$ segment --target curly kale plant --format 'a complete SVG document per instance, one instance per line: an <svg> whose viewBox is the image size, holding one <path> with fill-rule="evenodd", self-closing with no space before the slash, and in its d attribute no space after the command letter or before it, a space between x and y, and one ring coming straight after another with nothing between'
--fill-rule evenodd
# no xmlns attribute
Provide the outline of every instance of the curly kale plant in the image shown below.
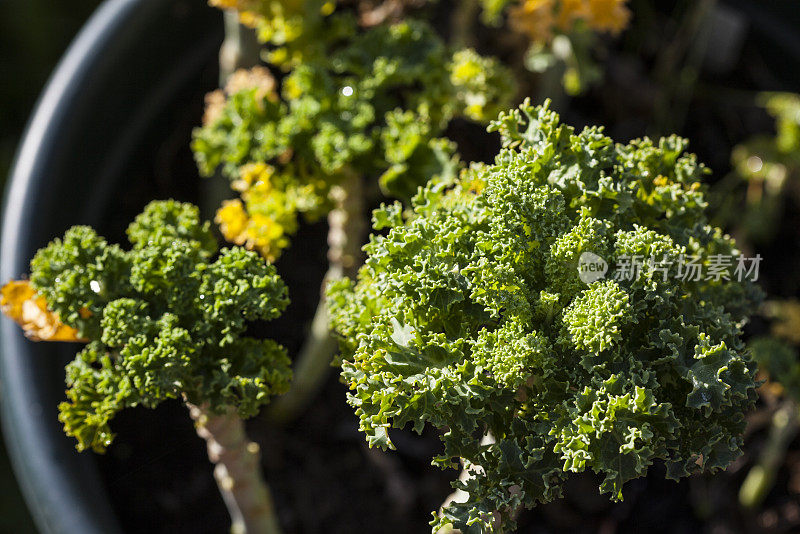
<svg viewBox="0 0 800 534"><path fill-rule="evenodd" d="M216 466L214 473L234 522L233 531L277 534L279 529L268 489L260 474L258 447L245 438L242 419L252 416L275 395L288 390L291 371L286 350L274 341L247 336L248 323L276 318L288 304L287 289L273 268L254 252L238 247L219 249L208 223L200 223L197 207L173 201L151 202L127 229L130 251L108 243L88 226L76 226L38 252L31 262L30 282L11 282L2 289L2 308L38 339L83 341L89 343L66 368L67 400L58 407L66 433L77 438L79 451L89 448L102 453L114 438L109 422L122 409L141 405L152 409L167 399L181 399L188 406L199 435L207 441L209 457Z"/></svg>
<svg viewBox="0 0 800 534"><path fill-rule="evenodd" d="M226 238L260 251L267 258L276 258L297 228L298 213L312 219L329 212L336 205L330 190L351 175L379 182L385 194L407 199L433 175L456 173L458 166L454 144L442 135L447 124L454 116L486 121L505 106L511 92L511 74L494 59L482 57L471 49L451 50L427 23L413 19L361 29L354 14L346 8L325 14L326 24L318 25L320 5L312 0L296 4L295 9L306 3L309 10L292 25L275 11L278 2L239 2L243 18L260 28L262 37L272 44L279 34L283 60L274 48L268 57L273 65L290 69L279 85L264 67L256 67L251 75L240 73L233 77L224 91L210 94L203 127L196 130L192 147L201 173L208 176L220 168L242 197L225 203L216 216ZM300 38L312 31L312 40ZM281 26L282 32L264 30Z"/></svg>
<svg viewBox="0 0 800 534"><path fill-rule="evenodd" d="M68 400L59 407L66 432L78 439L78 449L91 448L101 452L113 438L108 422L123 408L142 405L152 408L169 398L185 398L188 403L208 405L210 412L221 413L232 407L243 418L253 416L272 395L286 391L291 374L285 349L271 340L260 340L244 335L248 321L275 319L288 304L285 286L274 269L256 254L238 247L217 251L217 245L207 223L200 224L195 206L169 201L151 203L126 230L132 247L129 251L110 244L87 226L75 226L36 254L31 263L31 284L63 322L73 328L90 342L67 367Z"/></svg>
<svg viewBox="0 0 800 534"><path fill-rule="evenodd" d="M397 203L376 211L367 259L355 284L348 280L333 283L329 295L335 327L342 339L344 379L351 388L349 400L371 445L393 448L390 430L410 424L419 432L427 423L441 430L444 449L433 463L445 469L463 463L471 475L453 484L469 496L444 508L433 523L437 529L449 524L465 532L501 532L511 528L520 509L559 497L568 474L591 470L602 475L600 491L619 501L625 481L642 476L657 459L664 462L669 479L726 468L740 453L745 412L754 401L754 366L739 336L746 312L760 293L751 285L721 278L707 280L664 273L646 261L628 277L612 274L588 284L579 278L580 255L591 252L612 264L636 257L676 262L683 254L707 265L713 255L737 254L733 240L707 222L701 179L708 171L685 151L687 143L678 137L616 144L595 126L577 133L546 106L534 108L526 102L520 109L502 115L490 128L501 133L504 146L493 165L474 165L457 180L435 182L420 190L407 213Z"/></svg>

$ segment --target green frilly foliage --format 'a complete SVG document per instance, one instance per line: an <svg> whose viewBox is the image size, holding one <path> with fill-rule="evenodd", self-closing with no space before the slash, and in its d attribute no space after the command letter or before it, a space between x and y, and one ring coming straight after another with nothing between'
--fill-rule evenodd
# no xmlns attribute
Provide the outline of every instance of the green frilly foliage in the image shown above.
<svg viewBox="0 0 800 534"><path fill-rule="evenodd" d="M504 146L493 165L474 165L457 180L433 182L419 192L406 214L397 203L374 212L375 233L366 247L368 258L355 283L344 279L328 289L334 326L342 340L342 377L350 387L349 403L354 407L370 445L391 448L390 429L410 425L419 433L427 423L442 431L443 451L432 462L443 468L458 468L462 458L474 477L453 485L469 493L468 502L449 505L432 523L436 529L449 523L465 532L497 532L512 528L517 510L559 497L568 474L591 470L603 476L600 491L619 501L625 481L644 475L655 460L662 460L670 479L726 468L741 452L744 412L755 402L754 365L740 338L740 328L760 292L748 282L678 279L645 266L630 280L611 276L587 285L580 280L577 265L582 252L596 253L612 265L625 255L677 259L682 254L699 255L706 264L712 254L737 254L733 240L708 224L701 180L707 172L679 137L616 144L595 126L578 133L546 106L534 107L526 102L521 108L502 115L489 129L501 132Z"/></svg>
<svg viewBox="0 0 800 534"><path fill-rule="evenodd" d="M126 230L132 247L129 251L109 243L88 226L76 226L38 252L31 263L31 284L47 300L48 308L90 342L67 367L67 401L60 405L60 418L68 434L78 439L78 449L104 450L114 438L108 422L122 409L140 405L151 408L168 399L183 398L219 414L234 408L242 418L252 416L275 394L286 392L291 375L290 362L285 349L273 341L256 339L245 335L249 321L275 319L288 304L286 288L274 269L255 253L239 247L218 249L208 223L200 223L197 207L172 201L159 201L150 203Z"/></svg>
<svg viewBox="0 0 800 534"><path fill-rule="evenodd" d="M512 74L495 59L483 57L469 49L452 51L425 22L412 20L360 29L352 12L345 11L322 17L315 9L307 11L315 16L300 17L291 31L270 10L258 18L263 37L273 46L267 59L289 70L280 82L279 97L247 88L229 94L217 119L195 130L192 146L201 174L210 175L219 167L232 182L239 179L242 166L249 163L267 163L277 168L273 186L286 193L292 205L276 206L253 198L245 203L249 216L258 213L275 220L285 220L287 212L302 213L312 219L330 210L328 191L347 173L378 181L384 193L407 201L432 176L455 176L461 167L454 143L442 135L447 124L454 116L487 122L508 104L512 91ZM312 32L311 41L301 37ZM318 25L320 16L328 23ZM279 37L287 32L294 38Z"/></svg>

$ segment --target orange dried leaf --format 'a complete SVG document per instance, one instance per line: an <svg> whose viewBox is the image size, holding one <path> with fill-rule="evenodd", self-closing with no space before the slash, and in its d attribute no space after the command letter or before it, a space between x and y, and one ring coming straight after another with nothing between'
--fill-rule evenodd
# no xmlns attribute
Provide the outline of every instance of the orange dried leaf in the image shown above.
<svg viewBox="0 0 800 534"><path fill-rule="evenodd" d="M35 341L78 341L85 342L89 340L79 338L75 329L62 323L56 314L48 310L45 299L37 294L28 281L12 281L0 288L0 310L20 325L24 331L27 337Z"/></svg>

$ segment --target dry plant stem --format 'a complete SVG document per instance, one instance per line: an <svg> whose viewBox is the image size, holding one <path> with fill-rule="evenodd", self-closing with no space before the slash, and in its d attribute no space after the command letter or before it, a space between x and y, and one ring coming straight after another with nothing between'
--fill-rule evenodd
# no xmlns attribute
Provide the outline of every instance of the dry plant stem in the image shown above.
<svg viewBox="0 0 800 534"><path fill-rule="evenodd" d="M231 75L238 69L252 67L258 65L260 57L260 48L254 30L240 24L238 13L234 10L228 10L223 13L225 37L219 51L220 81L220 86L224 87Z"/></svg>
<svg viewBox="0 0 800 534"><path fill-rule="evenodd" d="M226 10L223 15L225 37L219 51L219 79L220 87L224 87L230 77L237 69L253 67L259 64L260 55L258 42L254 30L240 24L238 13L234 10ZM227 180L222 174L221 170L217 170L213 176L203 182L203 189L202 193L203 203L202 207L205 215L211 219L222 201L230 196L230 188Z"/></svg>
<svg viewBox="0 0 800 534"><path fill-rule="evenodd" d="M329 271L325 278L336 279L344 277L354 277L362 261L362 237L365 231L364 208L364 193L361 177L351 170L347 170L341 182L332 188L330 196L336 206L328 215L329 230L328 235L328 249Z"/></svg>
<svg viewBox="0 0 800 534"><path fill-rule="evenodd" d="M330 195L336 206L328 215L328 252L329 268L323 280L320 299L307 337L296 360L293 382L290 391L274 401L268 413L269 418L275 423L286 423L300 414L317 392L330 371L330 365L338 346L329 329L329 320L324 292L328 282L346 277L354 277L362 261L362 237L365 231L364 210L364 195L361 177L348 170L339 184L332 189Z"/></svg>
<svg viewBox="0 0 800 534"><path fill-rule="evenodd" d="M214 465L214 477L232 520L231 533L236 534L281 534L271 494L261 472L259 446L246 438L243 422L232 409L224 415L213 414L203 407L186 402L191 417L195 422L197 434L206 441L209 459Z"/></svg>
<svg viewBox="0 0 800 534"><path fill-rule="evenodd" d="M797 434L800 427L800 407L793 401L787 399L775 413L772 419L772 425L765 445L758 459L758 463L751 468L740 489L739 500L742 506L748 508L755 508L762 502L772 488L777 473L784 460L789 445Z"/></svg>

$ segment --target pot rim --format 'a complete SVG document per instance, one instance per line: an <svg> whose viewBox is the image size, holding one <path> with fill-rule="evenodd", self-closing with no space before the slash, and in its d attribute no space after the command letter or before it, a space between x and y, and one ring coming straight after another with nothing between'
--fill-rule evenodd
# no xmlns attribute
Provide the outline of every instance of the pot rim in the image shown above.
<svg viewBox="0 0 800 534"><path fill-rule="evenodd" d="M77 492L71 486L73 482L57 475L62 471L64 451L45 448L41 444L47 440L46 422L40 405L26 395L25 385L33 379L33 370L21 351L8 348L27 342L17 326L7 319L3 319L0 329L0 339L5 350L0 359L0 405L5 439L19 485L39 529L44 532L117 533L121 530L110 512L111 506L106 496L96 489ZM93 66L129 16L142 2L138 0L107 0L95 11L68 48L49 80L35 107L19 146L5 192L0 240L0 280L6 281L28 271L29 258L23 256L32 230L23 223L33 220L32 200L43 185L46 175L42 170L42 157L57 141L58 125L66 120L66 112L79 96L79 88L92 74ZM98 474L93 472L86 475L100 483Z"/></svg>

